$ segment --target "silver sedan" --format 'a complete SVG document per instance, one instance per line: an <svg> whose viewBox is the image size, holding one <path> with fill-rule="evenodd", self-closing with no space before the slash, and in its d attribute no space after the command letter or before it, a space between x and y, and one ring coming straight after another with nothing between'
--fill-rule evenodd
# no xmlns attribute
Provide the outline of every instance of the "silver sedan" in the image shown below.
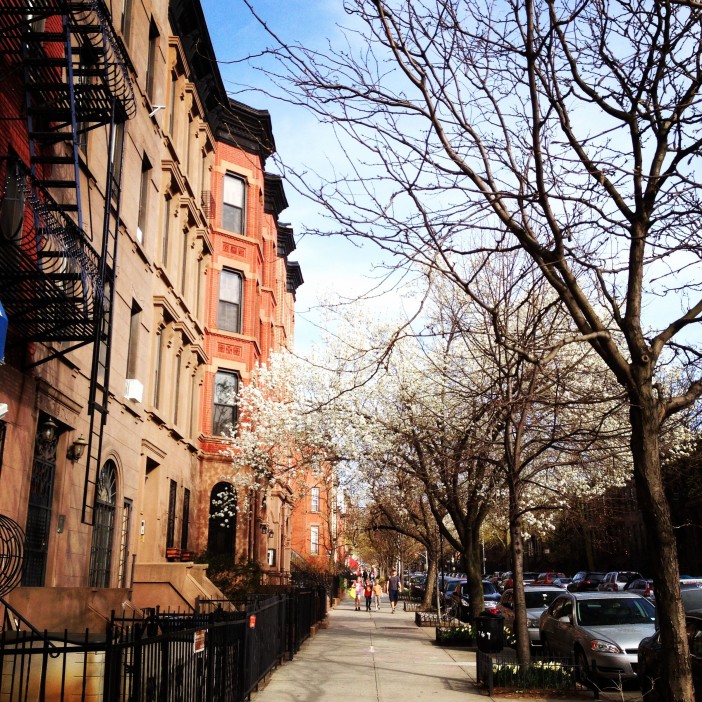
<svg viewBox="0 0 702 702"><path fill-rule="evenodd" d="M581 682L594 681L600 678L619 680L636 678L637 652L639 641L655 632L655 606L647 599L639 595L626 593L585 592L581 593L562 593L541 616L539 628L544 649L553 656L572 657L578 670Z"/></svg>

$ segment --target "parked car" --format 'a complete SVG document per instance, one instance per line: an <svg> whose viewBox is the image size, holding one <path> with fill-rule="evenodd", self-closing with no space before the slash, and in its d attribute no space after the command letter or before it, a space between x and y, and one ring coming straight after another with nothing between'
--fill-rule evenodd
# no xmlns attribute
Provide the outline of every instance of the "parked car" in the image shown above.
<svg viewBox="0 0 702 702"><path fill-rule="evenodd" d="M687 586L681 585L681 596L684 609L686 613L694 613L699 614L702 610L702 586L693 585Z"/></svg>
<svg viewBox="0 0 702 702"><path fill-rule="evenodd" d="M462 621L469 621L469 603L468 580L463 580L456 584L451 597L452 602L455 606L458 618ZM483 595L484 600L483 604L483 608L487 608L491 606L496 606L502 596L494 585L488 581L482 581Z"/></svg>
<svg viewBox="0 0 702 702"><path fill-rule="evenodd" d="M556 578L552 584L557 587L564 589L566 589L568 584L572 583L572 578L566 577L564 578Z"/></svg>
<svg viewBox="0 0 702 702"><path fill-rule="evenodd" d="M633 571L613 571L607 573L599 584L597 589L601 591L621 591L630 582L635 579L640 579L643 577L640 573Z"/></svg>
<svg viewBox="0 0 702 702"><path fill-rule="evenodd" d="M655 606L647 599L639 595L628 593L590 592L569 593L560 594L542 615L540 621L540 634L544 650L555 656L572 657L576 665L580 682L595 681L601 678L620 680L636 678L637 654L639 644L642 639L655 633Z"/></svg>
<svg viewBox="0 0 702 702"><path fill-rule="evenodd" d="M419 598L423 597L425 591L427 578L426 574L421 574L414 576L410 576L409 585L410 596L415 598L419 597Z"/></svg>
<svg viewBox="0 0 702 702"><path fill-rule="evenodd" d="M645 638L641 641L638 647L638 674L640 688L646 702L658 702L665 699L662 689L662 674L663 670L661 645L659 631L652 636ZM702 702L702 610L695 614L691 613L686 615L686 629L690 653L690 660L695 691L695 702Z"/></svg>
<svg viewBox="0 0 702 702"><path fill-rule="evenodd" d="M565 574L561 572L542 572L533 580L534 584L545 585L551 585L553 581L559 578L566 578Z"/></svg>
<svg viewBox="0 0 702 702"><path fill-rule="evenodd" d="M539 574L537 572L525 571L523 574L523 584L528 584L533 583ZM513 574L510 573L506 579L502 583L503 590L509 589L514 587Z"/></svg>
<svg viewBox="0 0 702 702"><path fill-rule="evenodd" d="M563 589L553 586L546 585L542 586L530 585L524 587L525 602L526 608L528 633L531 646L541 646L539 627L540 618L542 613L557 597L563 593ZM514 608L514 590L506 590L503 594L498 606L498 610L504 618L504 626L514 630L515 613Z"/></svg>
<svg viewBox="0 0 702 702"><path fill-rule="evenodd" d="M511 571L506 571L501 574L498 582L494 583L501 592L508 588L513 586L506 583L512 583L512 575L513 575Z"/></svg>
<svg viewBox="0 0 702 702"><path fill-rule="evenodd" d="M573 580L568 584L567 589L570 592L583 592L596 590L599 584L605 576L605 572L584 571L580 571L573 576Z"/></svg>
<svg viewBox="0 0 702 702"><path fill-rule="evenodd" d="M624 592L632 592L643 596L654 601L654 585L653 580L642 578L635 578L624 586Z"/></svg>
<svg viewBox="0 0 702 702"><path fill-rule="evenodd" d="M445 577L443 580L443 585L441 578L439 578L440 598L441 598L442 606L447 606L451 601L451 596L455 587L461 580L460 578L450 577Z"/></svg>

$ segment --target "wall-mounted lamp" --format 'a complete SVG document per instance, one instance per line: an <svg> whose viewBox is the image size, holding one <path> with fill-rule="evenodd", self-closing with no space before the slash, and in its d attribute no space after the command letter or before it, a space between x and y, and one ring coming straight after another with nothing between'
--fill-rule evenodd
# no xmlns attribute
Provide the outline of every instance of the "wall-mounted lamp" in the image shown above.
<svg viewBox="0 0 702 702"><path fill-rule="evenodd" d="M69 447L67 451L67 458L73 462L79 461L82 457L84 453L86 447L88 443L81 434Z"/></svg>
<svg viewBox="0 0 702 702"><path fill-rule="evenodd" d="M262 509L265 509L267 505L267 496L268 495L264 494L261 501L261 505Z"/></svg>
<svg viewBox="0 0 702 702"><path fill-rule="evenodd" d="M268 530L268 525L264 523L261 523L260 525L260 529L262 534L266 534Z"/></svg>
<svg viewBox="0 0 702 702"><path fill-rule="evenodd" d="M268 534L268 538L271 539L274 537L274 533L273 529L269 529Z"/></svg>
<svg viewBox="0 0 702 702"><path fill-rule="evenodd" d="M49 443L53 442L56 437L56 432L58 425L49 417L41 426L39 430L41 439L45 442Z"/></svg>

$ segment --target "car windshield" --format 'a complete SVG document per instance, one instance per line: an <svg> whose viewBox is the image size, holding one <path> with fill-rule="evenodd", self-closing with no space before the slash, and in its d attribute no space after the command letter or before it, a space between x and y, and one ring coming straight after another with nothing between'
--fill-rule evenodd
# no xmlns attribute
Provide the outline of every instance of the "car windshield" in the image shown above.
<svg viewBox="0 0 702 702"><path fill-rule="evenodd" d="M562 594L562 592L557 592L545 591L541 592L537 591L525 591L525 604L527 609L545 608L549 606L554 599Z"/></svg>
<svg viewBox="0 0 702 702"><path fill-rule="evenodd" d="M486 594L493 594L497 592L496 588L491 583L483 581L482 585L483 587L483 593Z"/></svg>
<svg viewBox="0 0 702 702"><path fill-rule="evenodd" d="M655 607L644 598L616 598L609 597L577 601L577 615L578 623L582 626L609 626L635 624L650 624L655 618Z"/></svg>

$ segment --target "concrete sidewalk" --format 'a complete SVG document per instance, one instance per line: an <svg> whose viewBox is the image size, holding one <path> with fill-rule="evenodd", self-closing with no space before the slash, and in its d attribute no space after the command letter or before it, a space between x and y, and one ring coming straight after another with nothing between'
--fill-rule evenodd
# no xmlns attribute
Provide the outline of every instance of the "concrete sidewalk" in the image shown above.
<svg viewBox="0 0 702 702"><path fill-rule="evenodd" d="M458 648L445 649L434 645L435 631L434 627L416 627L413 613L403 612L401 602L393 615L385 597L379 612L355 611L352 599L345 599L328 614L328 626L306 642L294 659L274 671L266 687L253 696L254 702L339 702L345 700L363 700L369 702L410 702L416 700L439 700L443 702L469 702L471 698L485 700L489 698L474 687L475 673L475 653Z"/></svg>
<svg viewBox="0 0 702 702"><path fill-rule="evenodd" d="M475 652L457 647L442 648L434 643L435 631L434 627L416 627L414 612L403 612L401 602L393 615L385 596L380 612L355 612L353 600L345 599L328 614L328 626L306 641L293 661L287 662L273 672L267 686L252 696L253 702L380 702L409 702L431 700L443 702L490 702L490 698L482 688L476 686ZM600 702L641 702L640 691L600 691ZM558 702L590 702L595 696L584 689L571 693L568 697L558 696ZM529 699L550 700L533 692L523 696ZM520 696L514 692L508 696L512 699Z"/></svg>

